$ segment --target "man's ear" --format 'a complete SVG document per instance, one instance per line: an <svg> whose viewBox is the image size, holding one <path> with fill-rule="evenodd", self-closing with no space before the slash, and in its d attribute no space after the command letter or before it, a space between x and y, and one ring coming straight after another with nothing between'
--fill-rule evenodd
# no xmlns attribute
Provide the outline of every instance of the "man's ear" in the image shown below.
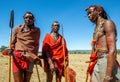
<svg viewBox="0 0 120 82"><path fill-rule="evenodd" d="M99 11L99 15L101 15L102 11Z"/></svg>

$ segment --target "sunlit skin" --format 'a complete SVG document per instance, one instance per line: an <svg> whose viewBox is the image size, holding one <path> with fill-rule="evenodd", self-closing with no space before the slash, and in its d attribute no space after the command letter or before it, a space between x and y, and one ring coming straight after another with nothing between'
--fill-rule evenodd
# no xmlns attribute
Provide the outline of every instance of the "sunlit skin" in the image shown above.
<svg viewBox="0 0 120 82"><path fill-rule="evenodd" d="M89 13L87 14L90 21L94 23L97 23L98 15L99 15L97 11L96 12L94 7L90 7L87 11Z"/></svg>

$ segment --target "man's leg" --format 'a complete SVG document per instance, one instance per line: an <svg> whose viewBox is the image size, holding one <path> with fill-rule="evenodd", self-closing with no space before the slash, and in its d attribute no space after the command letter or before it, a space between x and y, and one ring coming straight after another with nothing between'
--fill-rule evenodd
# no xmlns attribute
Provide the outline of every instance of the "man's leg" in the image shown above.
<svg viewBox="0 0 120 82"><path fill-rule="evenodd" d="M61 76L58 70L56 70L56 82L61 82L62 74Z"/></svg>
<svg viewBox="0 0 120 82"><path fill-rule="evenodd" d="M32 72L25 71L24 74L24 81L22 82L30 82L30 77L31 79Z"/></svg>
<svg viewBox="0 0 120 82"><path fill-rule="evenodd" d="M52 82L53 78L53 73L49 70L47 70L46 74L47 78L46 76L47 81L45 82Z"/></svg>
<svg viewBox="0 0 120 82"><path fill-rule="evenodd" d="M34 63L30 62L29 63L28 62L29 66L28 70L25 70L24 73L24 82L30 82L31 76L33 72Z"/></svg>
<svg viewBox="0 0 120 82"><path fill-rule="evenodd" d="M23 82L23 73L21 72L15 72L13 73L14 81L15 82Z"/></svg>
<svg viewBox="0 0 120 82"><path fill-rule="evenodd" d="M57 76L59 75L56 75L56 82L61 82L62 75L61 77L61 75Z"/></svg>

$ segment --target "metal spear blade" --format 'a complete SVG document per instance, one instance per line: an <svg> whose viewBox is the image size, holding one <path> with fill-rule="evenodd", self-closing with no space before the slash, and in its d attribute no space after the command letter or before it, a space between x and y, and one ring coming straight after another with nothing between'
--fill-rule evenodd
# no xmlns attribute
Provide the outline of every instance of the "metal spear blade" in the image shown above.
<svg viewBox="0 0 120 82"><path fill-rule="evenodd" d="M9 24L10 28L13 28L14 26L14 10L11 10L10 17L10 23Z"/></svg>

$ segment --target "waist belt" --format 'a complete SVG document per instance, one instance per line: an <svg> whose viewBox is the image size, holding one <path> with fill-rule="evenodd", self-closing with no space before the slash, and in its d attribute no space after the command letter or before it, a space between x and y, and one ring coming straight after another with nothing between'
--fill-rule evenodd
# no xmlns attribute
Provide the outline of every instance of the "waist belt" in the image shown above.
<svg viewBox="0 0 120 82"><path fill-rule="evenodd" d="M97 51L96 54L97 52L97 57L100 58L106 57L107 55L107 51Z"/></svg>
<svg viewBox="0 0 120 82"><path fill-rule="evenodd" d="M25 54L26 54L27 51L28 53L28 50L18 50L16 51L21 52Z"/></svg>

